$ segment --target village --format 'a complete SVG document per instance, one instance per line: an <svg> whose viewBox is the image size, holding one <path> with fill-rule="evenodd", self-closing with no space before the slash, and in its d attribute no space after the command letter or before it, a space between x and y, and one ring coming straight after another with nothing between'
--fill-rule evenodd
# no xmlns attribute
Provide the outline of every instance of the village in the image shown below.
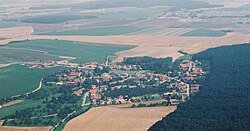
<svg viewBox="0 0 250 131"><path fill-rule="evenodd" d="M178 69L170 71L166 74L156 73L150 70L144 70L138 65L129 65L121 63L99 63L97 62L87 63L83 65L77 64L66 64L70 68L60 72L49 75L43 78L43 84L51 86L51 85L58 86L66 86L73 89L73 95L83 97L84 101L82 105L85 105L86 99L90 99L90 103L92 106L96 106L115 105L149 101L158 100L164 100L165 105L177 105L189 99L191 95L199 91L202 85L198 84L199 79L203 78L206 73L202 70L202 62L185 59L179 63ZM59 66L57 62L47 61L49 62L27 63L24 64L32 68L45 68L55 66Z"/></svg>
<svg viewBox="0 0 250 131"><path fill-rule="evenodd" d="M174 11L167 11L162 13L158 15L158 19L170 19L185 20L198 20L201 19L199 18L204 16L200 16L199 17L199 13L197 13L197 11L188 10L182 9L184 10Z"/></svg>

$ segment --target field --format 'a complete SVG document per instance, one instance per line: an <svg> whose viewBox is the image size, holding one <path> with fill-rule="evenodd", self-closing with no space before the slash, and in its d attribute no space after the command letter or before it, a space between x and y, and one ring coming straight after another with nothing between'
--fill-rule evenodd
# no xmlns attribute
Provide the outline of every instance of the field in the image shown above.
<svg viewBox="0 0 250 131"><path fill-rule="evenodd" d="M68 123L67 124L64 129L65 131L69 131L73 129L76 130L83 130L90 131L94 130L111 131L118 131L116 130L125 131L129 130L132 131L144 131L146 130L152 125L156 122L160 120L166 115L172 112L177 108L175 107L163 107L141 108L123 108L111 107L105 106L107 107L99 107L90 109L89 111L75 118Z"/></svg>
<svg viewBox="0 0 250 131"><path fill-rule="evenodd" d="M26 23L37 23L48 24L52 24L66 22L72 20L87 19L93 19L98 17L94 16L88 16L72 15L59 15L61 14L57 15L59 14L55 15L41 16L32 17L30 18L26 18L22 20L21 21L21 22Z"/></svg>
<svg viewBox="0 0 250 131"><path fill-rule="evenodd" d="M14 27L4 28L0 28L0 38L5 38L9 39L10 38L14 38L23 36L32 34L33 32L33 28L30 26L23 26L19 27Z"/></svg>
<svg viewBox="0 0 250 131"><path fill-rule="evenodd" d="M32 34L34 31L33 27L29 26L20 26L18 27L14 27L4 28L0 28L0 45L4 44L8 44L10 42L14 39L17 39L21 37L26 37L28 35Z"/></svg>
<svg viewBox="0 0 250 131"><path fill-rule="evenodd" d="M53 40L34 40L30 41L27 41L10 44L5 47L20 49L26 48L25 49L35 50L58 56L66 56L73 57L77 58L71 62L85 63L84 62L96 61L100 62L101 61L105 61L106 56L120 51L127 50L134 48L136 46L119 45L103 44L89 43L75 42L71 41Z"/></svg>
<svg viewBox="0 0 250 131"><path fill-rule="evenodd" d="M120 1L110 0L108 1L103 1L89 2L85 2L73 4L66 5L48 6L42 6L34 8L32 9L38 9L63 8L85 9L89 9L87 10L94 9L110 8L129 7L138 7L145 8L155 6L174 6L177 8L186 8L191 9L202 8L213 7L216 5L212 5L206 2L193 1L189 0L183 1L177 0L179 1L166 0L168 1L160 0L154 1L148 0L140 1L126 0Z"/></svg>
<svg viewBox="0 0 250 131"><path fill-rule="evenodd" d="M59 71L63 69L64 68L60 67L46 69L40 70L42 69L34 69L26 68L25 66L17 65L12 65L12 66L0 68L0 88L1 90L0 95L0 99L3 98L12 96L26 93L31 91L37 88L39 84L39 82L44 75Z"/></svg>
<svg viewBox="0 0 250 131"><path fill-rule="evenodd" d="M0 24L0 28L5 28L18 26L20 23L15 21L1 21Z"/></svg>
<svg viewBox="0 0 250 131"><path fill-rule="evenodd" d="M0 64L7 64L21 62L36 61L57 60L61 60L58 56L54 56L52 55L46 54L43 52L36 51L32 50L24 49L10 48L4 47L0 47ZM26 57L23 57L24 56Z"/></svg>
<svg viewBox="0 0 250 131"><path fill-rule="evenodd" d="M48 131L52 128L50 127L18 127L4 126L0 126L0 130L5 131Z"/></svg>
<svg viewBox="0 0 250 131"><path fill-rule="evenodd" d="M48 39L55 40L53 39L64 40L69 40L83 42L104 43L108 43L116 45L131 45L136 48L128 50L118 52L119 58L115 61L119 61L123 60L123 57L145 56L160 57L165 57L169 56L175 59L182 55L177 51L184 50L191 54L199 52L209 48L216 47L224 45L229 45L241 43L246 43L250 41L250 34L244 34L238 33L232 32L234 33L227 33L227 35L220 37L209 37L175 36L154 36L144 35L122 36L54 36L36 35L32 35L25 38L34 39Z"/></svg>
<svg viewBox="0 0 250 131"><path fill-rule="evenodd" d="M182 34L182 36L197 36L212 37L220 37L225 35L227 33L225 33L221 31L208 30L204 29L198 29Z"/></svg>
<svg viewBox="0 0 250 131"><path fill-rule="evenodd" d="M148 29L149 28L141 28L130 26L120 26L116 27L107 27L97 28L89 29L75 30L54 32L44 33L40 35L75 35L92 36L105 36L116 35L120 35L129 34L141 31Z"/></svg>
<svg viewBox="0 0 250 131"><path fill-rule="evenodd" d="M161 29L163 28L159 29L161 28L156 28L151 30L150 30L146 32L142 32L142 34L150 35L161 36L180 36L186 33L191 32L195 30L195 28L167 28Z"/></svg>

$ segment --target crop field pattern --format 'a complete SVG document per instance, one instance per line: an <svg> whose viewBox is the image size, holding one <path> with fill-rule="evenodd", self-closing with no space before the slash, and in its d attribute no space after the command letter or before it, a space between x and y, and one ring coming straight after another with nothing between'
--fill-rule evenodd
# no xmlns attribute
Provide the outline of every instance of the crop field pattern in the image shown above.
<svg viewBox="0 0 250 131"><path fill-rule="evenodd" d="M130 26L120 26L118 27L106 27L98 28L88 29L76 30L56 32L43 33L40 35L77 35L94 36L102 36L119 35L130 34L146 30L147 28L141 28Z"/></svg>
<svg viewBox="0 0 250 131"><path fill-rule="evenodd" d="M182 34L182 36L199 36L214 37L220 37L226 35L226 33L221 31L208 30L202 29L198 29Z"/></svg>

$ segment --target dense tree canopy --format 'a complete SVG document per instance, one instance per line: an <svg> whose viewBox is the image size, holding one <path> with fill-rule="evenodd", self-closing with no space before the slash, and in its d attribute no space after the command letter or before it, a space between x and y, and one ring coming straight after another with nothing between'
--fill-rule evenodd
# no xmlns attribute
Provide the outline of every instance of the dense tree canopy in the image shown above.
<svg viewBox="0 0 250 131"><path fill-rule="evenodd" d="M144 57L135 57L131 58L127 58L122 62L125 64L132 64L141 66L143 70L152 70L157 72L160 73L169 71L172 64L172 60L174 60L170 57L164 58L160 58Z"/></svg>
<svg viewBox="0 0 250 131"><path fill-rule="evenodd" d="M203 82L203 87L197 95L192 96L190 100L178 106L177 110L173 113L166 117L162 120L158 122L149 129L151 131L159 131L164 130L173 131L182 131L186 130L199 131L209 130L214 131L221 131L250 130L250 63L250 44L241 45L222 47L207 50L198 54L194 55L193 59L197 59L201 61L209 61L210 65L210 72L207 76L206 81Z"/></svg>

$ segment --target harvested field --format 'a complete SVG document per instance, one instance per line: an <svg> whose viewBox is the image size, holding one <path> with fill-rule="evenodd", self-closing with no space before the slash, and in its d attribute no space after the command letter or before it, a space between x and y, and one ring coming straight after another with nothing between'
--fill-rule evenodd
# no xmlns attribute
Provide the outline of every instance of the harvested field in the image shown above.
<svg viewBox="0 0 250 131"><path fill-rule="evenodd" d="M227 8L234 8L239 7L250 4L250 2L248 1L231 1L229 2L223 2L224 6Z"/></svg>
<svg viewBox="0 0 250 131"><path fill-rule="evenodd" d="M165 57L169 56L175 59L182 55L177 50L183 50L189 53L196 53L204 50L209 48L216 47L224 45L228 45L246 43L250 42L250 34L242 34L233 32L235 33L228 33L227 35L220 37L199 37L177 36L152 36L144 35L122 36L53 36L35 35L31 35L27 37L21 39L52 39L67 40L84 42L105 43L127 45L137 45L139 46L130 50L118 52L119 57L118 57L117 61L121 61L125 57L144 56L161 57Z"/></svg>
<svg viewBox="0 0 250 131"><path fill-rule="evenodd" d="M2 105L2 107L6 107L10 106L23 102L23 100L16 100L12 101Z"/></svg>
<svg viewBox="0 0 250 131"><path fill-rule="evenodd" d="M0 131L48 131L52 128L50 127L16 127L4 126L0 126Z"/></svg>
<svg viewBox="0 0 250 131"><path fill-rule="evenodd" d="M19 37L29 35L33 33L33 28L30 26L22 26L20 27L16 27L4 28L0 28L0 37L3 38L7 38L7 39Z"/></svg>
<svg viewBox="0 0 250 131"><path fill-rule="evenodd" d="M121 108L106 106L104 107L99 107L90 109L89 111L77 117L72 120L66 125L64 130L67 131L72 131L72 127L74 130L95 131L99 131L97 130L106 131L129 131L127 130L134 131L144 131L146 130L152 125L156 122L160 120L165 116L170 113L174 111L176 108L175 106L163 107L141 108Z"/></svg>
<svg viewBox="0 0 250 131"><path fill-rule="evenodd" d="M34 31L33 27L29 26L19 26L21 27L16 27L4 28L0 28L0 38L3 40L0 40L0 45L3 44L8 44L8 43L19 39L21 40L25 40L22 38L29 36L27 35L31 35Z"/></svg>

